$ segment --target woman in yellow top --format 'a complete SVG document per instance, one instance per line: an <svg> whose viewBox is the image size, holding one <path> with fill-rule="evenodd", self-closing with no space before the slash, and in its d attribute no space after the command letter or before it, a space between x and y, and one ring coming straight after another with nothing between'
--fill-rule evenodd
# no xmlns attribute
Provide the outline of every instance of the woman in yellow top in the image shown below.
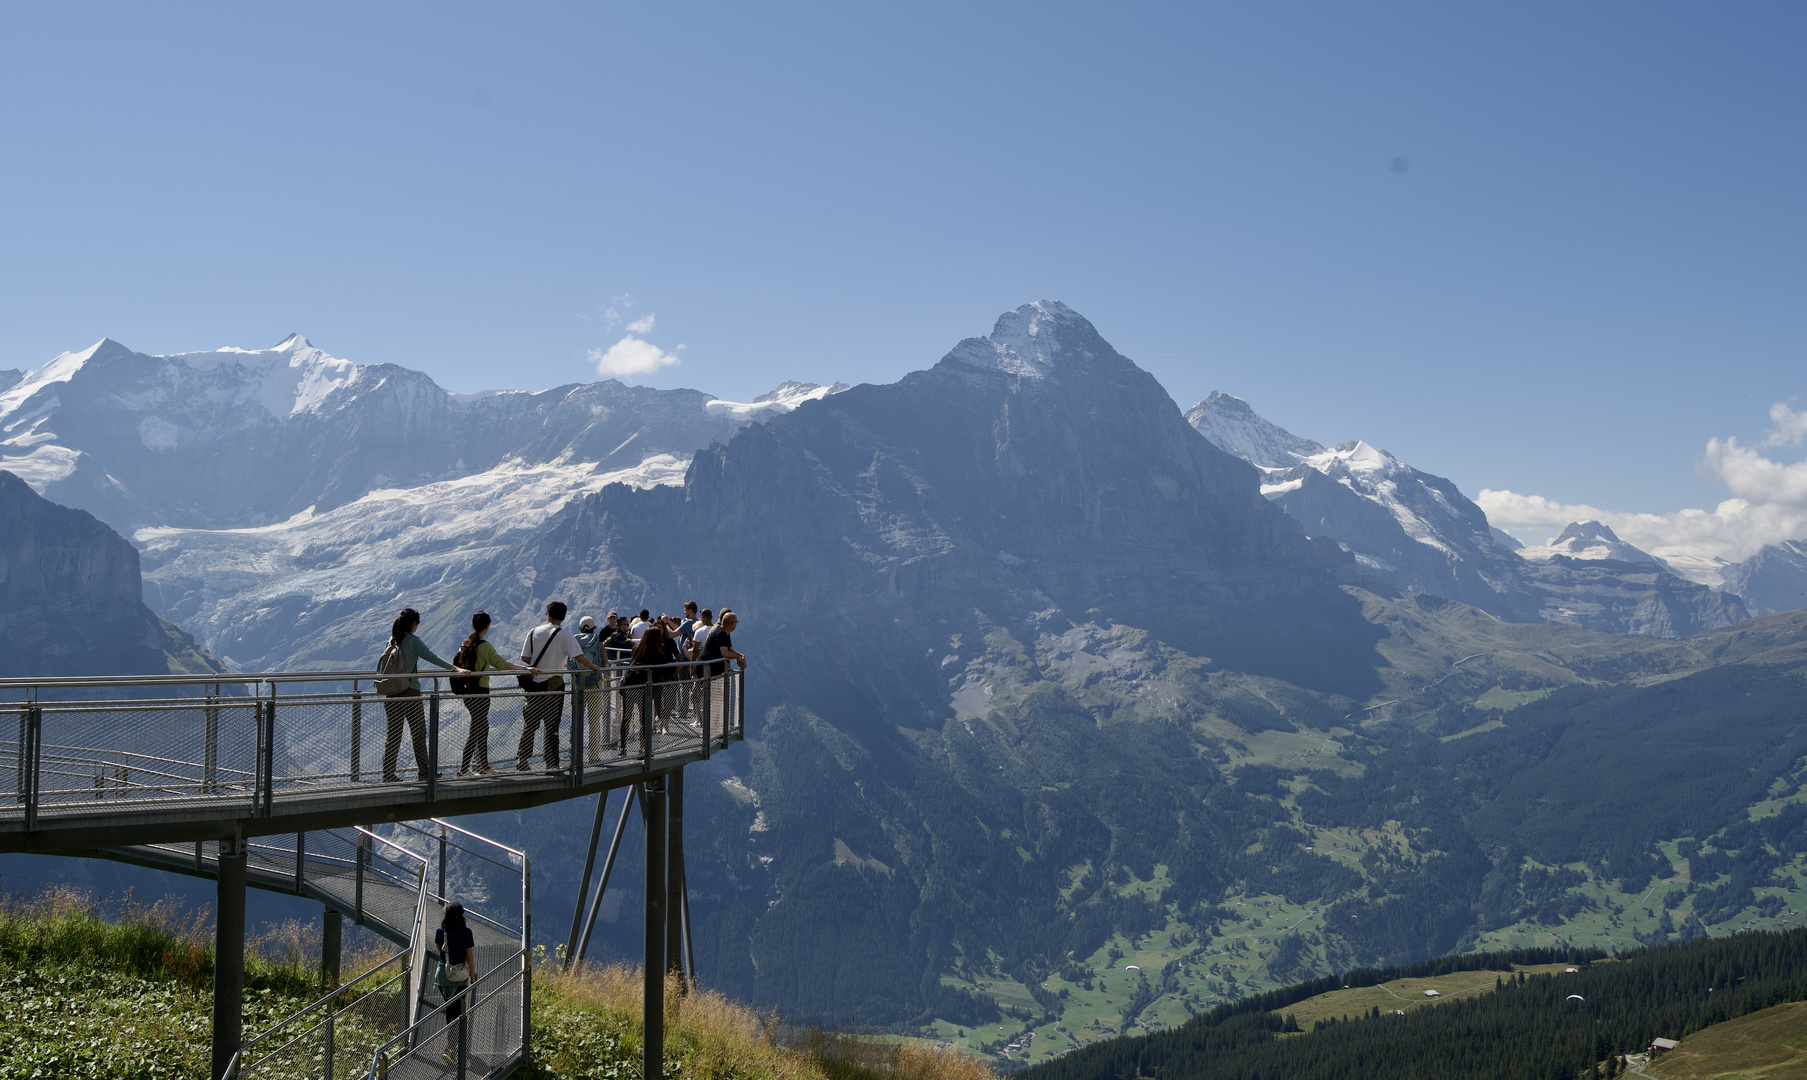
<svg viewBox="0 0 1807 1080"><path fill-rule="evenodd" d="M470 725L462 754L459 775L468 775L473 769L480 774L494 773L489 760L489 677L483 672L509 670L538 672L537 668L524 667L505 660L485 638L492 620L486 612L480 611L472 616L472 633L464 640L454 658L455 665L476 674L451 680L451 688L464 702L470 717Z"/></svg>

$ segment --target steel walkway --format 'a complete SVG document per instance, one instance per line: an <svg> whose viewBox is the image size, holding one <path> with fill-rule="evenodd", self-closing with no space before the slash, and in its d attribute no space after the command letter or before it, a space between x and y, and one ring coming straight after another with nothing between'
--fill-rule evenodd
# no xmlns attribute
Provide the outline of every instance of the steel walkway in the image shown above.
<svg viewBox="0 0 1807 1080"><path fill-rule="evenodd" d="M744 670L694 678L696 666L669 665L652 673L668 680L643 688L622 686L622 668L608 668L600 687L528 694L512 687L477 696L453 695L439 673L418 673L422 694L376 694L373 672L0 680L0 849L107 858L217 880L213 1076L500 1078L525 1061L530 1037L530 869L525 855L439 819L599 796L589 860L594 860L606 792L633 784L648 832L646 970L684 974L688 922L681 847L682 768L744 739ZM241 1046L240 1021L245 887L305 896L352 920L403 947L389 959ZM433 989L428 955L439 911L452 898L464 903L476 940L477 977L458 999L457 1021ZM643 1041L645 1068L663 1074L663 982L647 979ZM606 868L589 911L592 921L608 876ZM492 770L475 770L486 742ZM549 725L560 733L556 750L543 737Z"/></svg>
<svg viewBox="0 0 1807 1080"><path fill-rule="evenodd" d="M311 833L363 825L526 808L625 786L703 759L744 738L744 672L662 683L671 719L643 739L634 689L619 685L623 669L609 668L603 687L528 695L511 686L476 699L451 695L441 674L420 673L420 697L388 697L371 690L372 673L311 673L194 677L0 680L0 793L0 851L47 852ZM522 729L555 710L560 717L560 769L544 766L544 737L536 735L526 771L516 771L514 757ZM487 713L493 774L460 773L459 759L479 706ZM636 713L624 752L618 747L621 717Z"/></svg>

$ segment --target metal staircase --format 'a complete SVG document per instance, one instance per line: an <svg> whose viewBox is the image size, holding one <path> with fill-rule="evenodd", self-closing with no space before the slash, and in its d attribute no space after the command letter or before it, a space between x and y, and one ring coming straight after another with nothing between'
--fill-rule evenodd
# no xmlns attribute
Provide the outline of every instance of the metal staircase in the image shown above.
<svg viewBox="0 0 1807 1080"><path fill-rule="evenodd" d="M524 854L445 821L433 821L268 837L247 845L246 885L306 897L400 946L399 951L243 1045L226 1073L231 1078L340 1078L356 1076L411 1078L496 1078L508 1075L525 1060L529 971L530 867ZM477 981L463 996L463 1016L451 1026L434 983L433 932L445 903L461 900L476 941ZM97 853L114 860L205 877L218 875L218 844L200 843L107 848Z"/></svg>

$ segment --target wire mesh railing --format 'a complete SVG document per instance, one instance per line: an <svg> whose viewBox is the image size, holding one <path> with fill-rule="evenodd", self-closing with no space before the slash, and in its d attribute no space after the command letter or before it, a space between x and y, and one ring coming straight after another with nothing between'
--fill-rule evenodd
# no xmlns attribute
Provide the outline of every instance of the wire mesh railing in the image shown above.
<svg viewBox="0 0 1807 1080"><path fill-rule="evenodd" d="M298 1080L362 1075L379 1050L387 1047L389 1076L458 1076L456 1055L425 1053L423 1039L462 1013L461 1037L468 1077L491 1076L525 1057L530 976L526 963L530 926L530 865L525 853L438 819L276 838L250 845L248 869L280 875L297 866L297 890L323 894L341 910L350 911L348 867L355 876L357 917L367 925L375 923L408 942L400 952L244 1044L227 1075L236 1079ZM463 903L476 942L473 954L482 992L464 995L455 1011L434 991L437 966L433 932L442 906L455 899Z"/></svg>
<svg viewBox="0 0 1807 1080"><path fill-rule="evenodd" d="M107 814L135 808L212 813L226 807L235 816L271 816L276 803L392 787L400 799L433 801L513 777L560 777L576 787L617 770L653 770L664 759L708 755L745 736L744 669L708 674L700 664L609 667L588 687L583 672L569 672L561 689L530 693L511 683L474 693L452 693L446 673L422 672L413 677L420 687L379 694L371 672L99 679L0 680L0 827L34 829L40 817Z"/></svg>

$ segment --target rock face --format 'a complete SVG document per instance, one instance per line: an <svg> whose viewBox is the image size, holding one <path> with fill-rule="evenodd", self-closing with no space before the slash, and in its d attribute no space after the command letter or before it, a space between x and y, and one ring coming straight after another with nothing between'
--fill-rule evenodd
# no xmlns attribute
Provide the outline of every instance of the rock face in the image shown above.
<svg viewBox="0 0 1807 1080"><path fill-rule="evenodd" d="M0 471L0 624L6 627L8 646L0 652L0 677L108 674L162 674L215 670L210 661L195 649L192 640L149 610L142 601L137 552L126 541L86 512L60 507L36 494L25 482L10 473Z"/></svg>
<svg viewBox="0 0 1807 1080"><path fill-rule="evenodd" d="M1739 597L1681 579L1655 562L1630 563L1607 559L1577 559L1556 555L1528 565L1524 572L1526 579L1544 598L1542 618L1610 632L1672 638L1685 638L1745 621L1751 614Z"/></svg>
<svg viewBox="0 0 1807 1080"><path fill-rule="evenodd" d="M1613 632L1683 637L1743 620L1749 615L1744 605L1705 586L1680 578L1663 562L1626 543L1600 522L1573 523L1546 547L1524 547L1489 524L1483 511L1446 479L1416 469L1358 439L1328 449L1260 418L1243 400L1216 392L1187 413L1189 422L1216 445L1243 458L1263 471L1262 492L1303 524L1308 533L1331 538L1353 553L1363 570L1395 588L1461 601L1509 621L1560 621Z"/></svg>
<svg viewBox="0 0 1807 1080"><path fill-rule="evenodd" d="M947 679L942 669L950 638L983 634L985 622L1137 625L1184 651L1319 687L1366 684L1373 659L1357 608L1336 587L1352 561L1327 541L1314 541L1261 496L1257 472L1195 434L1157 381L1116 352L1087 321L1063 305L1044 301L1003 315L990 337L963 340L937 365L888 386L861 386L754 426L696 457L682 489L606 490L575 503L510 559L504 580L533 569L537 596L551 584L599 604L669 606L680 593L736 598L735 608L770 641L786 641L815 686L840 681L843 694L884 699L892 716L898 700L920 700L925 718L943 713ZM849 665L851 642L872 661Z"/></svg>
<svg viewBox="0 0 1807 1080"><path fill-rule="evenodd" d="M1794 610L1807 607L1807 540L1794 540L1765 546L1749 559L1729 567L1724 572L1724 590L1743 599L1754 615Z"/></svg>

